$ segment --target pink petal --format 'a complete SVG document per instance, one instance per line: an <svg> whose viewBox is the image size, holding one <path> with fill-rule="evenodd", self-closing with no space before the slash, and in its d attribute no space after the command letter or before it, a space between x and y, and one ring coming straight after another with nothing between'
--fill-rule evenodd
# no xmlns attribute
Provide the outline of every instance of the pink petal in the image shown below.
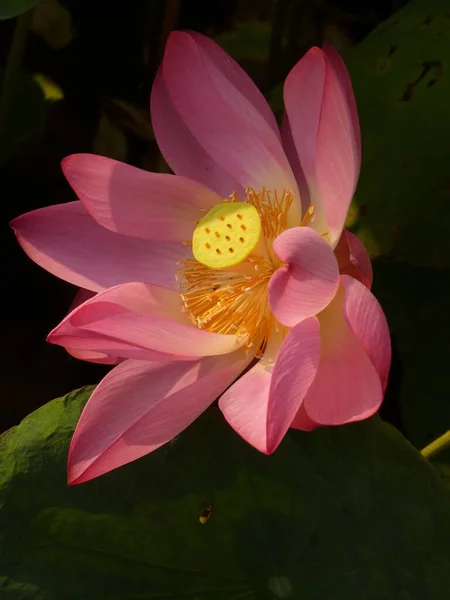
<svg viewBox="0 0 450 600"><path fill-rule="evenodd" d="M77 359L100 364L108 364L115 365L122 361L121 358L114 356L109 356L106 354L92 351L69 348L65 347L65 350L73 357ZM75 296L73 301L69 309L69 313L86 301L94 297L95 293L87 289L80 288Z"/></svg>
<svg viewBox="0 0 450 600"><path fill-rule="evenodd" d="M300 163L309 187L311 200L316 210L315 228L322 234L323 227L327 225L333 247L339 239L359 175L360 161L359 136L355 135L354 110L354 100L349 104L349 82L342 77L345 70L343 63L339 63L336 71L337 55L322 51L318 48L312 48L289 73L284 86L284 99L290 128Z"/></svg>
<svg viewBox="0 0 450 600"><path fill-rule="evenodd" d="M282 121L281 130L281 136L283 147L290 164L297 183L303 211L304 213L311 203L311 197L306 178L298 156L287 113L285 113ZM327 227L324 223L325 231Z"/></svg>
<svg viewBox="0 0 450 600"><path fill-rule="evenodd" d="M217 69L225 76L233 87L245 96L245 97L261 115L277 136L280 137L278 126L274 115L266 99L252 80L236 61L231 58L223 49L210 38L192 30L189 34L195 41L200 51L212 61Z"/></svg>
<svg viewBox="0 0 450 600"><path fill-rule="evenodd" d="M323 49L339 80L345 93L348 106L350 111L353 128L354 137L356 145L357 159L360 166L361 160L361 136L356 102L349 73L340 55L329 43L325 43Z"/></svg>
<svg viewBox="0 0 450 600"><path fill-rule="evenodd" d="M109 231L101 226L89 215L79 201L39 209L18 217L11 223L20 244L28 256L43 268L60 278L88 290L97 291L129 281L141 281L176 289L175 271L177 262L192 255L189 248L181 244L148 241L117 234Z"/></svg>
<svg viewBox="0 0 450 600"><path fill-rule="evenodd" d="M131 283L115 287L98 294L70 313L49 335L48 341L66 347L104 353L108 355L149 360L181 359L234 352L241 343L236 336L212 333L197 328L182 310L182 302L179 293L165 288L137 283Z"/></svg>
<svg viewBox="0 0 450 600"><path fill-rule="evenodd" d="M268 438L274 451L290 426L291 428L293 420L297 419L303 400L315 377L319 366L321 348L320 343L320 330L317 318L311 317L294 326L284 340L277 357L271 383L268 416Z"/></svg>
<svg viewBox="0 0 450 600"><path fill-rule="evenodd" d="M372 284L373 276L370 258L362 242L352 233L344 229L334 251L339 267L340 274L348 275L360 281L370 289Z"/></svg>
<svg viewBox="0 0 450 600"><path fill-rule="evenodd" d="M384 392L387 384L391 360L391 348L389 328L383 310L375 297L364 285L349 276L343 275L341 279L345 294L343 305L343 315L351 331L358 340L372 362L380 378L382 387Z"/></svg>
<svg viewBox="0 0 450 600"><path fill-rule="evenodd" d="M311 431L321 426L314 422L307 414L303 403L299 409L290 426L291 428L300 430L305 431Z"/></svg>
<svg viewBox="0 0 450 600"><path fill-rule="evenodd" d="M209 155L192 134L175 108L167 91L160 68L155 78L152 89L150 105L153 129L159 148L164 158L173 171L179 176L183 176L200 182L224 198L234 191L244 198L245 192L243 186L229 173Z"/></svg>
<svg viewBox="0 0 450 600"><path fill-rule="evenodd" d="M208 211L222 199L199 183L188 179L167 174L151 173L105 157L88 154L77 154L65 158L62 163L64 174L77 195L91 215L100 225L114 232L150 240L159 240L169 242L180 242L191 239L197 221Z"/></svg>
<svg viewBox="0 0 450 600"><path fill-rule="evenodd" d="M284 325L292 327L303 319L315 315L326 307L335 295L339 284L339 272L336 259L330 246L317 232L307 227L297 227L286 230L277 237L273 244L273 249L283 263L288 265L277 269L270 279L268 290L269 303L272 311L278 321Z"/></svg>
<svg viewBox="0 0 450 600"><path fill-rule="evenodd" d="M265 454L269 454L275 451L290 426L317 371L320 353L320 337L317 319L310 318L295 326L282 342L282 332L272 334L264 356L254 367L231 386L219 400L219 406L230 425L249 443Z"/></svg>
<svg viewBox="0 0 450 600"><path fill-rule="evenodd" d="M349 327L343 315L345 296L344 286L341 286L334 300L319 316L321 335L321 356L318 372L304 400L304 407L309 418L318 424L327 425L339 425L364 419L374 414L381 404L383 394L379 376L365 350ZM359 285L367 291L363 284Z"/></svg>
<svg viewBox="0 0 450 600"><path fill-rule="evenodd" d="M102 364L113 365L119 364L123 359L116 356L110 356L104 353L97 352L85 350L76 349L65 347L65 350L73 357L77 359L98 364Z"/></svg>
<svg viewBox="0 0 450 600"><path fill-rule="evenodd" d="M222 169L231 174L243 188L252 187L259 190L264 186L270 190L281 190L289 188L297 198L296 183L281 144L278 134L244 92L235 87L229 77L218 68L216 57L210 57L203 44L199 44L197 36L182 32L174 32L169 36L162 66L162 77L172 104L184 123L201 146ZM292 212L299 212L297 204Z"/></svg>
<svg viewBox="0 0 450 600"><path fill-rule="evenodd" d="M93 393L80 418L70 446L68 465L68 484L77 484L87 481L139 458L153 451L172 439L193 422L238 375L246 366L248 359L242 351L222 357L210 357L191 362L152 362L129 360L119 365L106 376Z"/></svg>

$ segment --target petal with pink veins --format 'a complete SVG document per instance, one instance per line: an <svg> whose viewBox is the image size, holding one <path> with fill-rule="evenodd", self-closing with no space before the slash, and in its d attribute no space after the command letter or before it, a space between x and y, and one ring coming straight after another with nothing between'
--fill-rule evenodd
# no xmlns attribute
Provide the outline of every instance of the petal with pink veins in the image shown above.
<svg viewBox="0 0 450 600"><path fill-rule="evenodd" d="M356 101L353 91L351 80L347 69L340 55L329 43L325 43L323 49L341 84L345 94L350 113L353 126L353 130L356 147L357 156L357 160L360 165L361 161L361 136Z"/></svg>
<svg viewBox="0 0 450 600"><path fill-rule="evenodd" d="M210 57L203 44L199 44L198 36L185 32L173 32L167 43L161 71L165 86L172 104L180 117L200 145L222 169L231 174L243 188L252 187L256 190L266 188L273 191L292 190L295 200L289 215L298 223L300 219L300 205L295 179L281 144L279 135L247 96L234 86L229 77L219 68L215 57Z"/></svg>
<svg viewBox="0 0 450 600"><path fill-rule="evenodd" d="M179 293L165 288L137 283L130 283L106 290L72 311L49 335L48 341L69 348L105 353L109 355L146 360L161 360L168 359L190 360L194 357L230 353L238 349L245 342L232 335L223 335L202 330L192 324L188 316L182 312L182 302Z"/></svg>
<svg viewBox="0 0 450 600"><path fill-rule="evenodd" d="M76 154L62 160L62 169L69 183L90 214L100 225L114 232L154 241L181 242L191 239L197 222L208 211L221 200L219 196L195 181L171 174L152 173L112 159L91 154Z"/></svg>
<svg viewBox="0 0 450 600"><path fill-rule="evenodd" d="M283 147L296 180L302 205L303 213L308 208L311 202L311 197L306 178L298 156L291 128L287 114L286 112L283 117L281 128L281 136ZM326 220L322 224L324 231L327 231Z"/></svg>
<svg viewBox="0 0 450 600"><path fill-rule="evenodd" d="M300 164L309 187L311 203L315 206L315 218L313 225L319 233L329 232L331 244L334 247L339 239L357 182L360 168L360 141L354 104L354 100L349 101L349 93L353 99L349 80L344 77L346 69L338 55L329 51L325 52L318 48L312 48L293 68L286 79L284 87L284 98L289 126Z"/></svg>
<svg viewBox="0 0 450 600"><path fill-rule="evenodd" d="M246 366L249 359L242 350L226 356L204 358L191 362L153 362L132 360L125 361L111 371L96 388L81 415L71 443L68 462L68 484L83 483L148 454L171 440L193 422L233 381Z"/></svg>
<svg viewBox="0 0 450 600"><path fill-rule="evenodd" d="M345 294L343 304L343 315L349 327L364 349L372 362L380 378L384 392L387 384L391 360L391 348L389 328L383 311L375 296L360 282L344 274L341 279Z"/></svg>
<svg viewBox="0 0 450 600"><path fill-rule="evenodd" d="M319 316L321 344L321 354L319 368L315 378L304 400L304 408L309 418L314 422L321 425L340 425L368 418L378 410L383 398L383 393L379 375L364 348L352 331L344 318L345 288L341 285L337 295L327 308ZM369 293L366 287L353 280Z"/></svg>
<svg viewBox="0 0 450 600"><path fill-rule="evenodd" d="M217 44L211 38L196 32L192 31L188 33L195 41L202 53L208 57L228 80L232 86L242 94L254 107L261 115L277 136L280 136L278 126L274 115L266 99L247 73L243 70L241 66Z"/></svg>
<svg viewBox="0 0 450 600"><path fill-rule="evenodd" d="M131 281L141 281L176 289L177 285L175 279L176 265L178 261L192 256L191 248L178 243L155 242L131 237L111 232L98 224L89 214L79 201L39 209L25 214L13 220L11 225L22 248L33 261L54 275L78 286L93 291L100 291L106 288Z"/></svg>
<svg viewBox="0 0 450 600"><path fill-rule="evenodd" d="M283 331L272 332L264 355L258 363L238 380L219 400L219 406L228 422L246 441L265 454L269 454L275 451L289 428L302 403L304 397L315 376L318 367L320 354L320 336L317 318L309 318L296 325L283 340Z"/></svg>
<svg viewBox="0 0 450 600"><path fill-rule="evenodd" d="M308 227L296 227L284 231L274 240L273 249L282 262L287 263L287 266L281 267L275 271L270 280L268 290L269 301L272 312L279 322L286 326L292 327L303 319L313 316L325 308L334 297L339 285L339 271L337 261L329 244L315 231Z"/></svg>
<svg viewBox="0 0 450 600"><path fill-rule="evenodd" d="M168 93L160 68L156 75L151 92L150 107L153 129L159 149L168 164L177 175L196 180L200 182L224 198L229 196L234 190L241 198L245 196L244 187L229 173L209 155L192 134L175 108Z"/></svg>

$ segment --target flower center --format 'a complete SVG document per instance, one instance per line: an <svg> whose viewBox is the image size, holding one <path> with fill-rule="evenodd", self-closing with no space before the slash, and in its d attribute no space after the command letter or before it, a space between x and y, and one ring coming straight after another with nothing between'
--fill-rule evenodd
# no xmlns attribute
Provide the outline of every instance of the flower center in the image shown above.
<svg viewBox="0 0 450 600"><path fill-rule="evenodd" d="M244 203L234 194L211 209L198 223L192 238L192 250L195 258L180 262L177 277L180 292L186 312L197 326L208 331L223 334L233 334L245 339L246 348L260 356L264 351L269 333L275 322L268 303L267 288L271 275L281 265L279 260L272 250L272 242L287 226L287 215L293 200L292 194L286 190L280 195L264 190L258 192L248 188Z"/></svg>
<svg viewBox="0 0 450 600"><path fill-rule="evenodd" d="M235 266L247 258L257 245L261 234L261 220L257 210L253 205L235 202L222 202L211 209L199 222L193 234L192 245L193 254L197 261L213 269L220 269Z"/></svg>

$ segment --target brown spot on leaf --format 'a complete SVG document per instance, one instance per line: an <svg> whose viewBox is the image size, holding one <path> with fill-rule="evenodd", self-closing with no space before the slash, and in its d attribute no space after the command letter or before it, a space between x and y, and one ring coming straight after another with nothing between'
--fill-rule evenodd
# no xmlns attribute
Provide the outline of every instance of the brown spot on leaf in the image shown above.
<svg viewBox="0 0 450 600"><path fill-rule="evenodd" d="M398 46L396 45L391 45L389 49L388 56L388 58L392 58L392 57L396 52L398 50Z"/></svg>
<svg viewBox="0 0 450 600"><path fill-rule="evenodd" d="M439 60L429 60L422 63L422 71L418 77L414 81L407 84L399 101L404 102L409 101L412 97L416 88L424 79L429 73L432 73L432 77L428 83L433 82L431 85L434 85L436 83L442 78L443 66L442 62ZM426 86L430 87L430 85Z"/></svg>

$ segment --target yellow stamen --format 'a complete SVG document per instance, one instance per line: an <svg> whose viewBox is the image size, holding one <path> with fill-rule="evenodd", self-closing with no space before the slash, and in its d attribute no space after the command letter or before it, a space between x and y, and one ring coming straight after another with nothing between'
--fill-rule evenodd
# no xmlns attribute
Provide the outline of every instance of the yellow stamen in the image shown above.
<svg viewBox="0 0 450 600"><path fill-rule="evenodd" d="M301 221L300 226L306 226L313 219L315 211L315 207L312 203L307 210L304 216Z"/></svg>
<svg viewBox="0 0 450 600"><path fill-rule="evenodd" d="M257 210L261 219L263 234L266 239L272 240L287 228L287 219L289 210L293 202L293 196L290 191L285 190L279 195L277 191L271 192L264 188L259 192L255 192L252 188L247 188L246 193L246 202L253 204Z"/></svg>
<svg viewBox="0 0 450 600"><path fill-rule="evenodd" d="M287 215L293 201L292 192L284 191L280 194L263 189L259 193L249 188L246 192L245 202L240 201L237 195L233 194L210 211L198 224L193 237L193 252L195 259L180 261L177 279L185 310L194 324L202 329L219 334L232 334L245 339L247 350L259 357L264 352L269 334L275 322L268 303L267 288L272 273L281 263L271 250L272 242L287 226ZM259 237L264 238L265 245L258 245Z"/></svg>
<svg viewBox="0 0 450 600"><path fill-rule="evenodd" d="M247 348L254 344L258 349L262 346L268 334L272 321L272 316L267 300L267 285L273 270L273 266L267 259L257 258L260 271L246 273L227 270L214 270L195 260L186 260L178 275L181 295L186 310L194 324L205 330L222 334L231 334L241 337L245 337Z"/></svg>

